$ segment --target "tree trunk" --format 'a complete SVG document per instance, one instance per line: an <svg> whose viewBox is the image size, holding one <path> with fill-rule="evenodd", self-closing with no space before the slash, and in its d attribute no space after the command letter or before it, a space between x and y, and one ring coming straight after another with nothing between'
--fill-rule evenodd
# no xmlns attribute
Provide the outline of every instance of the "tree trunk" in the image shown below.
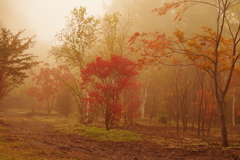
<svg viewBox="0 0 240 160"><path fill-rule="evenodd" d="M235 92L235 87L233 87L233 99L232 112L232 126L235 126L235 105L236 101Z"/></svg>
<svg viewBox="0 0 240 160"><path fill-rule="evenodd" d="M223 147L228 147L228 143L227 132L226 122L224 110L224 104L225 104L223 100L218 100L218 105L220 112L220 120L221 124L222 136L222 143Z"/></svg>
<svg viewBox="0 0 240 160"><path fill-rule="evenodd" d="M110 130L110 125L109 127L110 123L110 119L109 121L108 116L106 116L105 121L105 126L107 131Z"/></svg>
<svg viewBox="0 0 240 160"><path fill-rule="evenodd" d="M148 86L145 87L147 88L143 89L143 93L142 102L140 107L141 111L141 118L144 118L145 114L145 106L147 97L147 93L148 87L147 89ZM148 81L147 84L149 83Z"/></svg>
<svg viewBox="0 0 240 160"><path fill-rule="evenodd" d="M176 116L177 120L176 119L177 124L175 125L177 125L176 128L177 128L177 132L179 132L179 113L177 111L177 118Z"/></svg>
<svg viewBox="0 0 240 160"><path fill-rule="evenodd" d="M200 103L199 107L198 116L198 135L200 135L200 131L201 117L201 111L202 113L201 107L202 107Z"/></svg>
<svg viewBox="0 0 240 160"><path fill-rule="evenodd" d="M211 115L208 128L207 134L209 135L212 122L213 114L213 105L212 106ZM213 98L212 104L214 103L214 99Z"/></svg>

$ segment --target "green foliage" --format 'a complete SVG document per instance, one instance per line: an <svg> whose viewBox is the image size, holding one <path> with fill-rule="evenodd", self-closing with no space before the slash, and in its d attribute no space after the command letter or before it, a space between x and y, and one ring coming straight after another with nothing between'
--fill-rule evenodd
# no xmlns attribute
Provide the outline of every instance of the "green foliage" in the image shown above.
<svg viewBox="0 0 240 160"><path fill-rule="evenodd" d="M80 125L76 125L73 121L69 119L67 121L65 118L65 121L61 120L61 121L58 120L52 123L55 123L55 129L60 131L63 133L74 133L98 140L103 141L140 141L142 140L142 136L140 134L124 130L116 129L112 129L108 131L104 128L95 127L91 127ZM46 121L46 120L41 119L43 120L41 121ZM49 120L47 121L49 122L51 121Z"/></svg>
<svg viewBox="0 0 240 160"><path fill-rule="evenodd" d="M71 16L67 18L66 23L66 27L59 32L56 36L56 40L57 42L55 46L53 46L50 52L56 59L57 60L63 61L67 63L72 66L82 67L84 64L86 60L86 56L89 51L94 43L96 39L97 35L97 25L99 24L99 20L92 16L87 16L86 8L82 7L78 8L74 8L71 12Z"/></svg>
<svg viewBox="0 0 240 160"><path fill-rule="evenodd" d="M34 36L29 38L20 38L20 36L24 31L25 30L20 31L16 34L14 35L11 31L4 28L2 28L0 33L0 69L2 70L6 70L7 72L8 77L8 81L11 81L13 85L18 85L22 84L24 79L27 78L27 74L23 71L30 69L40 63L35 61L34 62L34 58L38 57L31 54L24 53L26 50L34 46L35 41L33 41Z"/></svg>
<svg viewBox="0 0 240 160"><path fill-rule="evenodd" d="M28 77L26 72L24 72L40 63L36 61L33 60L37 57L32 54L28 53L25 53L26 50L34 46L35 41L33 41L34 36L29 38L20 38L21 34L25 31L23 30L19 31L17 34L13 34L11 31L4 28L3 27L0 31L0 99L1 99L7 95L11 88L18 86L24 82L24 79Z"/></svg>
<svg viewBox="0 0 240 160"><path fill-rule="evenodd" d="M124 130L122 130L112 129L108 131L104 128L92 127L88 127L85 126L81 127L77 127L72 131L76 132L81 135L103 141L137 141L141 140L141 135L137 133L132 132Z"/></svg>
<svg viewBox="0 0 240 160"><path fill-rule="evenodd" d="M132 19L129 15L125 17L121 14L119 12L115 12L110 14L106 13L101 21L100 32L101 35L98 40L99 42L97 48L97 53L101 55L101 57L105 57L110 60L110 55L114 53L114 54L119 55L127 55L129 51L129 44L128 42L132 25Z"/></svg>

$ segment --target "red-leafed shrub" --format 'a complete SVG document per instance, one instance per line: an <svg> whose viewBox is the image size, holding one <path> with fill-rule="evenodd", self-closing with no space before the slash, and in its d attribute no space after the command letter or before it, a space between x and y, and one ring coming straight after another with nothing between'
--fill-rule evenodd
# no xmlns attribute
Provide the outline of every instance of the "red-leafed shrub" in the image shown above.
<svg viewBox="0 0 240 160"><path fill-rule="evenodd" d="M93 110L98 110L105 119L106 130L109 130L113 126L114 122L119 120L123 114L123 107L121 101L121 93L125 90L131 88L131 86L135 85L136 81L132 81L138 73L136 67L135 63L128 59L118 55L112 54L109 61L105 60L100 57L97 57L96 60L88 64L85 69L82 70L82 74L83 84L86 88L88 92L88 98L84 99L89 101L90 107Z"/></svg>

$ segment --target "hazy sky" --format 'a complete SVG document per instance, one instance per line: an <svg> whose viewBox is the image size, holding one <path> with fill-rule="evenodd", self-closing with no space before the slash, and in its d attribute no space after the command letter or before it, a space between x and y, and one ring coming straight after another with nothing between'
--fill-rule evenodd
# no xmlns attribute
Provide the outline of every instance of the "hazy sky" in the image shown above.
<svg viewBox="0 0 240 160"><path fill-rule="evenodd" d="M26 37L31 37L35 35L37 37L33 39L37 41L37 42L32 49L27 50L27 52L32 53L38 56L40 61L41 60L45 61L48 56L48 52L51 48L51 44L50 42L54 40L54 36L62 29L64 28L66 18L64 17L70 16L70 12L76 7L82 6L83 7L87 7L87 13L94 16L103 15L103 3L109 5L111 2L111 0L0 0L0 21L4 27L11 30L15 34L20 30L27 29L21 36L21 38Z"/></svg>
<svg viewBox="0 0 240 160"><path fill-rule="evenodd" d="M3 19L3 24L6 24L6 28L8 25L15 24L9 28L24 29L18 27L22 26L15 23L17 22L18 20L20 25L20 19L24 19L24 23L26 23L29 28L25 28L32 30L37 36L37 40L49 41L53 40L54 35L58 32L64 27L65 21L65 17L70 15L70 11L75 7L84 6L82 7L87 7L87 14L96 16L99 14L103 14L103 8L102 6L103 2L109 5L111 0L0 0L2 5L0 9L9 8L13 10L15 15L14 19L11 19L11 13L10 15L6 12L6 15L1 15L8 19L11 22L11 20L16 22L9 23ZM20 15L19 16L16 21L16 13ZM0 13L3 14L5 13Z"/></svg>

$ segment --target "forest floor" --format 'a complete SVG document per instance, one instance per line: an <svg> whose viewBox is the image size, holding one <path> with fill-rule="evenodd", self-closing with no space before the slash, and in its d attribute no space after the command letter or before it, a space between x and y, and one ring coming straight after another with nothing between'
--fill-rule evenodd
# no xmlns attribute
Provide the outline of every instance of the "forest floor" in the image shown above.
<svg viewBox="0 0 240 160"><path fill-rule="evenodd" d="M100 140L86 136L77 134L76 132L67 132L62 130L56 129L56 125L59 125L60 121L44 120L25 114L8 111L0 111L0 160L16 159L19 160L36 159L51 160L64 159L97 160L163 160L227 160L240 159L240 134L240 130L236 130L234 134L229 134L229 139L230 147L224 148L221 147L221 138L219 133L203 136L197 136L195 131L180 132L176 133L175 127L163 126L150 126L139 124L132 125L124 129L141 135L141 139L133 141L128 141Z"/></svg>

